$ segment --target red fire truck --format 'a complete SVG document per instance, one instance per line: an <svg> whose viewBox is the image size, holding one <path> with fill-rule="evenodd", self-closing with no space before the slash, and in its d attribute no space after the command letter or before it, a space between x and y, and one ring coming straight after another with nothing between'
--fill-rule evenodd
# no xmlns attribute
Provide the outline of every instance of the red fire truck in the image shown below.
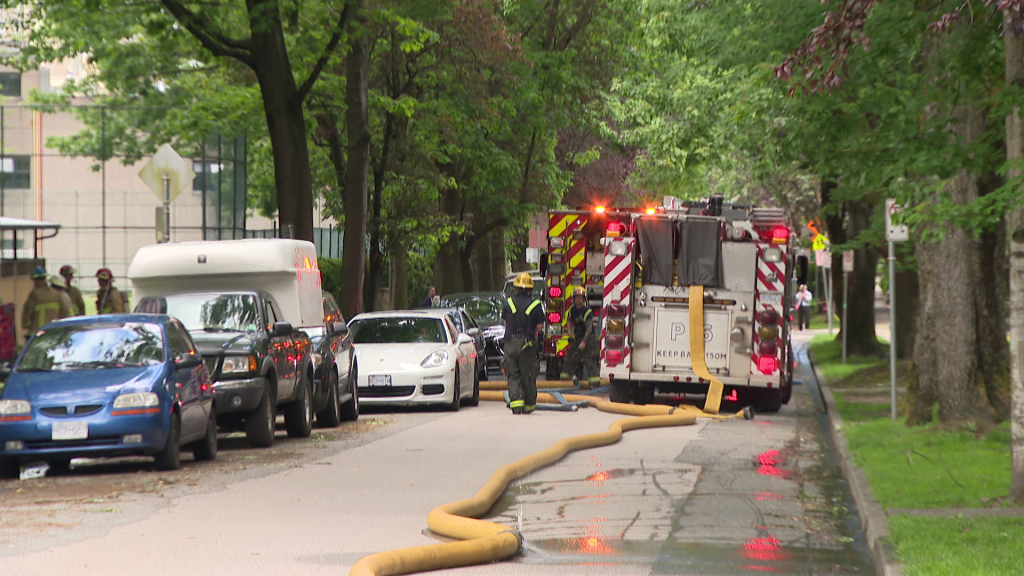
<svg viewBox="0 0 1024 576"><path fill-rule="evenodd" d="M565 292L575 285L586 286L589 294L600 295L601 327L601 377L609 379L613 402L652 403L656 393L707 393L708 382L695 374L689 355L689 286L704 286L703 338L707 370L725 385L725 399L772 413L789 401L792 389L793 356L789 328L795 252L788 249L791 231L781 210L724 203L719 196L700 202L682 202L670 198L658 209L552 213L549 237L548 318L545 347L549 362L565 353Z"/></svg>

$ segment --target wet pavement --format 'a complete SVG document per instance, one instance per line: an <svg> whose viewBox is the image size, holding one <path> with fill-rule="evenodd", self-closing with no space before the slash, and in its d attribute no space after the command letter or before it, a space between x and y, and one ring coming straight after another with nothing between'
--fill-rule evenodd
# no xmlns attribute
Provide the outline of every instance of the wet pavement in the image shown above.
<svg viewBox="0 0 1024 576"><path fill-rule="evenodd" d="M875 573L846 483L836 462L823 405L801 341L798 345L799 374L805 384L795 387L792 401L777 414L759 414L754 421L732 420L704 425L698 437L680 448L670 445L649 446L632 459L607 460L599 451L534 473L514 486L491 512L494 520L521 527L526 540L525 553L512 561L529 565L645 567L648 574L744 574L754 572L785 574L871 574ZM674 402L671 398L658 396L658 402Z"/></svg>

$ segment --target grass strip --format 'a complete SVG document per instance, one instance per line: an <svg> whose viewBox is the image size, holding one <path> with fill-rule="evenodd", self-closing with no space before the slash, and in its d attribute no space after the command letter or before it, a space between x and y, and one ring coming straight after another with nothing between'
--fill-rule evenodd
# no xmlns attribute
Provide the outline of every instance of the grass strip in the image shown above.
<svg viewBox="0 0 1024 576"><path fill-rule="evenodd" d="M891 534L890 539L895 546L900 560L904 565L903 573L907 576L955 575L960 576L1017 576L1024 573L1024 556L1020 551L1020 543L1024 541L1024 521L1018 518L998 518L926 517L890 516L889 521Z"/></svg>

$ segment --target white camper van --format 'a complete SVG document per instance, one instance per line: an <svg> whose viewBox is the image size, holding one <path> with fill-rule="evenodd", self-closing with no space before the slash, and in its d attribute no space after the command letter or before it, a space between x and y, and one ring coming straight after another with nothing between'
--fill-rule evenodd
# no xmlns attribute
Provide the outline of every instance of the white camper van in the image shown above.
<svg viewBox="0 0 1024 576"><path fill-rule="evenodd" d="M137 304L134 312L169 314L179 319L189 330L214 381L216 410L220 426L245 431L251 446L269 446L273 443L276 412L280 405L290 437L309 437L314 411L322 410L330 398L344 403L347 399L326 389L329 383L313 378L313 347L303 328L323 328L324 322L321 283L314 244L306 241L286 239L249 239L239 240L190 242L149 245L139 249L127 270Z"/></svg>

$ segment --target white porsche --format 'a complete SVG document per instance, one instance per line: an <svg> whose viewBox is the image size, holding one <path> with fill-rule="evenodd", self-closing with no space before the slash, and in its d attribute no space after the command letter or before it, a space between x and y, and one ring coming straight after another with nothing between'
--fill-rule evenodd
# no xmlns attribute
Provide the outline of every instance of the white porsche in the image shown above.
<svg viewBox="0 0 1024 576"><path fill-rule="evenodd" d="M351 319L349 326L356 358L358 394L362 405L403 405L436 404L455 412L461 405L476 406L479 402L479 385L476 347L470 334L460 334L445 312L428 309L362 313Z"/></svg>

